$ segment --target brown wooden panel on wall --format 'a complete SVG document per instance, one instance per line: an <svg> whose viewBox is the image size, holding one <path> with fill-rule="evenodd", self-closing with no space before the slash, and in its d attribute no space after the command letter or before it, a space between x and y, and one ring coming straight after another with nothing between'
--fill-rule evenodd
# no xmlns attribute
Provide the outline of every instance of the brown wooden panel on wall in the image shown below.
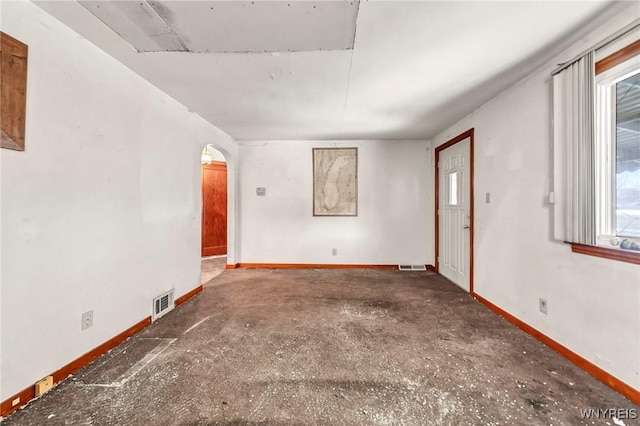
<svg viewBox="0 0 640 426"><path fill-rule="evenodd" d="M26 92L27 78L27 59L28 49L27 45L2 32L0 32L0 105L1 116L0 121L1 147L16 150L24 150L25 142Z"/></svg>
<svg viewBox="0 0 640 426"><path fill-rule="evenodd" d="M222 255L227 253L227 170L226 163L220 162L212 162L212 164L202 166L202 191L203 205L202 228L202 256Z"/></svg>

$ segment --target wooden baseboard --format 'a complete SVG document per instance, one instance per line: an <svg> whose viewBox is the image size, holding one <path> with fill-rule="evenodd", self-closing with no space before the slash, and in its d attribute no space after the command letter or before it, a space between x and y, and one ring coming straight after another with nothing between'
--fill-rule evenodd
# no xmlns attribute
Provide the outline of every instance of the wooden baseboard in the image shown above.
<svg viewBox="0 0 640 426"><path fill-rule="evenodd" d="M59 383L70 375L78 371L127 339L151 324L151 317L149 316L141 321L102 344L59 369L52 374L54 384ZM35 385L32 385L4 401L0 405L0 415L4 417L19 409L30 401L35 398ZM17 399L20 401L13 407L13 401Z"/></svg>
<svg viewBox="0 0 640 426"><path fill-rule="evenodd" d="M340 264L284 264L250 263L238 263L234 264L227 264L225 269L250 268L281 269L354 269L358 268L363 269L397 269L397 265L362 265ZM425 266L427 270L437 272L435 266L427 264Z"/></svg>
<svg viewBox="0 0 640 426"><path fill-rule="evenodd" d="M269 269L397 269L398 265L374 265L364 264L360 265L356 264L301 264L267 263L240 263L235 266L241 268L250 268L254 269L258 268Z"/></svg>
<svg viewBox="0 0 640 426"><path fill-rule="evenodd" d="M100 345L52 373L54 384L57 384L65 379L70 375L75 373L124 341L142 330L146 327L151 324L152 320L149 316ZM4 401L0 402L0 416L5 417L25 405L30 401L35 398L35 385L32 385ZM175 300L175 305L177 306L185 302L203 290L203 286L201 285ZM13 403L17 398L19 401L14 407Z"/></svg>
<svg viewBox="0 0 640 426"><path fill-rule="evenodd" d="M191 298L193 297L203 290L203 285L200 285L197 287L180 297L175 300L175 306L177 306L187 301Z"/></svg>
<svg viewBox="0 0 640 426"><path fill-rule="evenodd" d="M474 293L472 296L478 301L514 325L532 336L596 378L616 391L623 395L636 404L640 405L640 392L629 385L616 378L599 367L552 339L480 296Z"/></svg>

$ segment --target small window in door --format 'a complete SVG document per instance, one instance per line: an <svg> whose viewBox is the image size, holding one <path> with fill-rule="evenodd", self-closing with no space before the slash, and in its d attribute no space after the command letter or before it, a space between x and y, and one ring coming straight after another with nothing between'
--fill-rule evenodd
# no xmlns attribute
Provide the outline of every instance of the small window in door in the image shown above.
<svg viewBox="0 0 640 426"><path fill-rule="evenodd" d="M458 172L452 172L448 174L448 204L451 206L456 206L459 204L458 195Z"/></svg>

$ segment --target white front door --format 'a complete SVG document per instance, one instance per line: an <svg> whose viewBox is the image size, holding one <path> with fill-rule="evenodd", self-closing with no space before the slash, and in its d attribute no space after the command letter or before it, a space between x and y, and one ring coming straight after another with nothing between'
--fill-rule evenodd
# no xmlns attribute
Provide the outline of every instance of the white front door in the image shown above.
<svg viewBox="0 0 640 426"><path fill-rule="evenodd" d="M466 138L439 152L439 176L438 201L439 239L439 273L467 291L470 291L470 243L471 239L470 180L470 138Z"/></svg>

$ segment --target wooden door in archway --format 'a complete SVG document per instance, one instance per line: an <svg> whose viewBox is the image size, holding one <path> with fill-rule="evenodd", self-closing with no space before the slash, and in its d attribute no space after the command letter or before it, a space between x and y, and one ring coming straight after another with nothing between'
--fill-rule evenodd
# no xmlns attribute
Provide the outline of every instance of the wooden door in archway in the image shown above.
<svg viewBox="0 0 640 426"><path fill-rule="evenodd" d="M214 161L210 164L202 164L202 171L202 256L222 255L227 253L227 170L226 163Z"/></svg>

